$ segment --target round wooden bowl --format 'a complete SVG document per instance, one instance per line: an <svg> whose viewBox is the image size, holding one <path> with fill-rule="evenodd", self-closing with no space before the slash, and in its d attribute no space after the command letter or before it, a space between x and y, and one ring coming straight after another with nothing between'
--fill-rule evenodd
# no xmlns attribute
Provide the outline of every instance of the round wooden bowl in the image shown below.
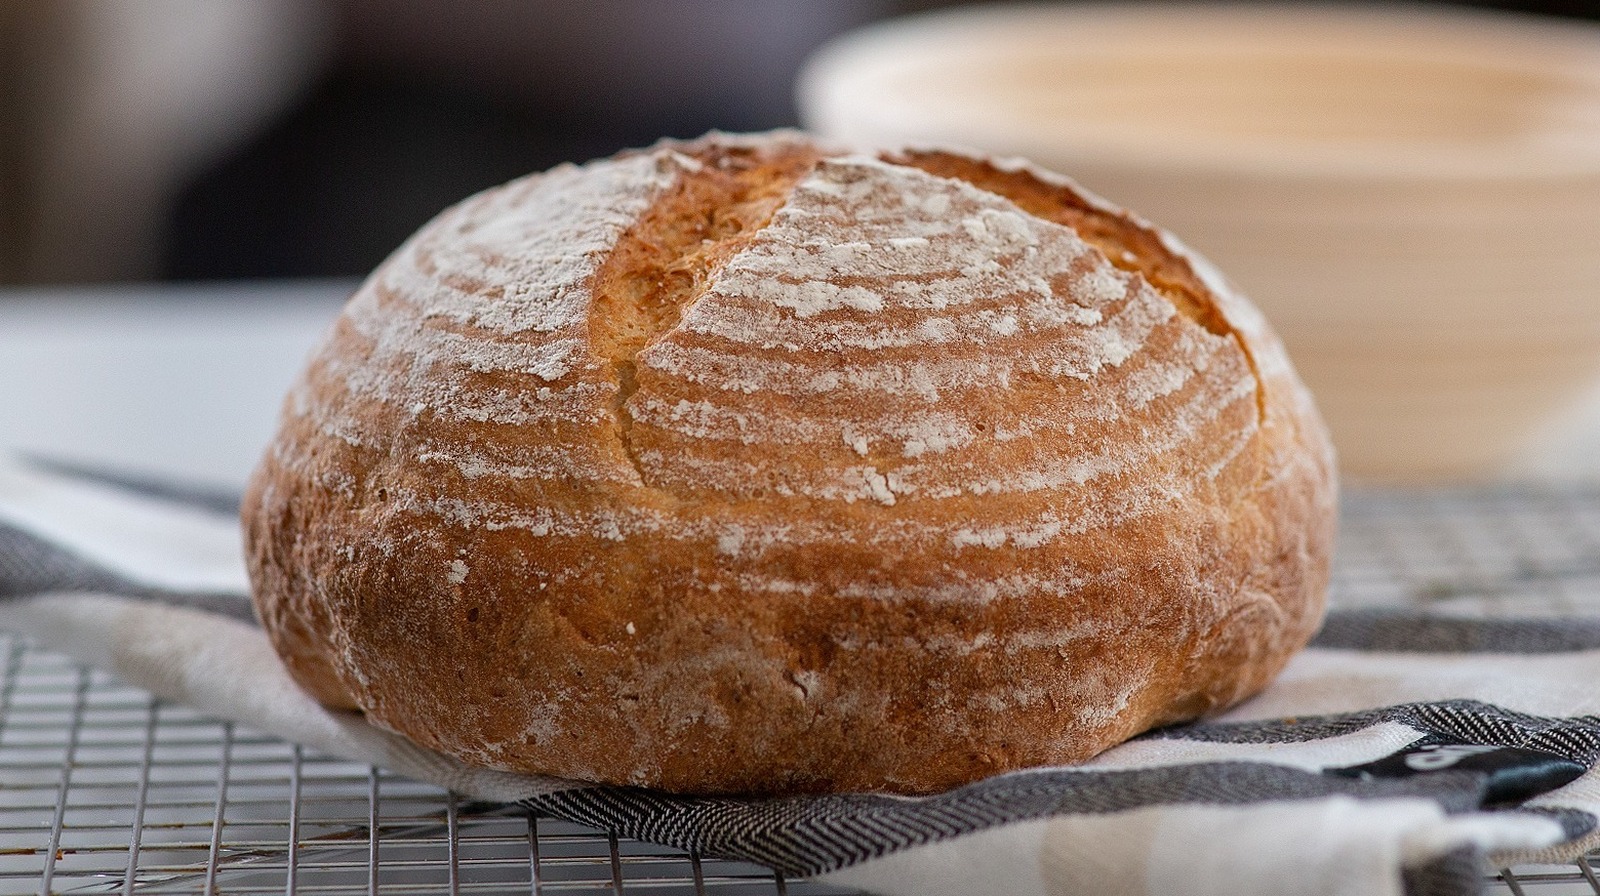
<svg viewBox="0 0 1600 896"><path fill-rule="evenodd" d="M890 22L848 35L815 55L800 80L801 109L808 126L826 135L864 144L954 144L1033 159L1152 219L1207 255L1261 305L1283 337L1331 426L1345 473L1389 479L1468 478L1498 471L1592 386L1600 370L1600 28L1498 14L1374 8L1083 4L988 8Z"/></svg>

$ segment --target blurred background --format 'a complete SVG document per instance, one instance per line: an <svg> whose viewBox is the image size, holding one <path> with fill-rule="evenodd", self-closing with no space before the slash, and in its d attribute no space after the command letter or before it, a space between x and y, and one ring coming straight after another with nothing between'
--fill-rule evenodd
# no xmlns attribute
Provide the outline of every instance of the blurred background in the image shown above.
<svg viewBox="0 0 1600 896"><path fill-rule="evenodd" d="M792 78L807 55L828 38L873 20L956 4L932 0L315 0L35 0L0 3L0 282L21 284L361 275L436 211L471 192L562 161L588 159L665 136L692 136L711 129L752 130L796 123ZM1499 0L1478 5L1563 17L1600 17L1600 2L1585 0Z"/></svg>
<svg viewBox="0 0 1600 896"><path fill-rule="evenodd" d="M673 137L808 124L867 143L933 140L1034 157L1171 227L1241 283L1275 323L1332 429L1346 478L1413 482L1524 478L1600 480L1600 0L1418 0L1319 8L1295 3L1058 2L1030 10L933 0L0 0L0 450L241 484L273 429L275 409L309 349L356 282L432 215L469 194L527 173ZM844 33L915 13L931 14L831 44ZM805 99L797 109L796 77L810 58Z"/></svg>

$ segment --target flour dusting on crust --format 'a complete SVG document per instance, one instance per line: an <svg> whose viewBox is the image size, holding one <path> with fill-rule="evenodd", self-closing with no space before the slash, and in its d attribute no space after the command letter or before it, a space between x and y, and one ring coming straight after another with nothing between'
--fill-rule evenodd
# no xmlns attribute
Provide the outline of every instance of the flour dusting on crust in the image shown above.
<svg viewBox="0 0 1600 896"><path fill-rule="evenodd" d="M424 742L484 764L680 790L930 789L1020 765L1074 761L1145 728L1240 699L1311 634L1324 580L1333 506L1325 436L1266 323L1215 272L1168 237L1029 166L961 158L946 172L937 158L844 153L786 134L674 143L526 178L461 202L404 244L358 292L291 395L246 511L265 624L307 686ZM1200 298L1175 291L1172 278L1192 277Z"/></svg>

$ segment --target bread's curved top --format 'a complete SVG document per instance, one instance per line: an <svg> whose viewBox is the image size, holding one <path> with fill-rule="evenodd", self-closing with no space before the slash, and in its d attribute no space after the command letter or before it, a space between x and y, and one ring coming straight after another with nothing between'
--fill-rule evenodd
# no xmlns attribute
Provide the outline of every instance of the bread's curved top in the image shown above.
<svg viewBox="0 0 1600 896"><path fill-rule="evenodd" d="M445 426L596 428L604 439L564 439L557 445L428 442L407 457L469 480L602 481L659 493L643 506L524 518L518 510L456 502L430 508L440 516L506 525L621 532L683 522L656 518L653 503L772 501L917 506L916 512L878 513L901 524L878 533L882 538L964 537L914 522L933 503L1043 492L1068 499L1095 479L1137 482L1122 508L1084 507L969 533L977 542L1027 541L1027 532L1143 512L1173 486L1158 459L1179 449L1210 454L1206 475L1217 475L1259 422L1247 419L1219 443L1198 443L1209 423L1261 398L1256 366L1281 376L1282 352L1261 330L1258 315L1215 282L1176 296L1128 270L1149 258L1117 266L1070 228L1029 214L1005 197L912 166L943 161L934 151L889 163L864 154L817 158L811 144L799 140L773 158L743 159L737 140L712 138L546 173L477 197L448 212L399 250L349 308L345 322L370 349L339 385L352 396ZM296 402L318 414L326 432L357 443L387 436L362 432L358 405L313 400L303 385ZM1027 450L1036 440L1070 436L1080 446L1068 463ZM1199 281L1193 257L1166 243L1157 262ZM475 389L486 376L505 376L527 389ZM1131 219L1109 218L1146 243L1157 234ZM710 192L727 207L702 212ZM744 531L752 548L772 533ZM681 219L704 214L725 217L708 223ZM759 405L759 427L744 412Z"/></svg>

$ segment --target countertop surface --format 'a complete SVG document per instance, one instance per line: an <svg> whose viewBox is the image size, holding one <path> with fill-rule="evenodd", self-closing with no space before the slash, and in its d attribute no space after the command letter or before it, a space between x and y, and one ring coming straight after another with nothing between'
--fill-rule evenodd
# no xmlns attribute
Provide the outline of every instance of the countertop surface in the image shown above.
<svg viewBox="0 0 1600 896"><path fill-rule="evenodd" d="M223 487L241 487L276 425L279 404L306 357L357 283L348 279L280 282L0 290L0 448L139 474L172 475ZM1600 482L1600 386L1589 397L1542 433L1530 434L1528 451L1502 474L1507 479Z"/></svg>
<svg viewBox="0 0 1600 896"><path fill-rule="evenodd" d="M298 282L68 289L0 290L0 448L128 472L178 476L212 485L241 488L276 426L279 405L308 354L357 283L353 281L302 281Z"/></svg>

